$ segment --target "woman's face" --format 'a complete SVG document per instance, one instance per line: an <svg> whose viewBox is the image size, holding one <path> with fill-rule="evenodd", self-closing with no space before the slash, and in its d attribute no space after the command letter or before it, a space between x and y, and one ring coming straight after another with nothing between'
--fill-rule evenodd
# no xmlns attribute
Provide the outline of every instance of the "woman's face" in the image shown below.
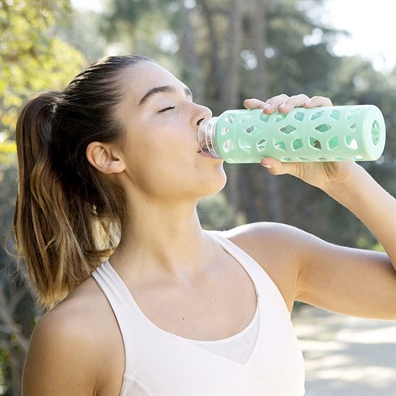
<svg viewBox="0 0 396 396"><path fill-rule="evenodd" d="M145 61L129 68L125 82L126 96L119 109L118 116L125 128L126 135L121 148L125 169L121 177L124 188L140 192L153 199L195 199L216 193L224 187L226 177L223 168L223 161L200 151L197 140L197 132L199 124L203 119L212 116L209 108L193 103L191 90L167 70L153 62Z"/></svg>

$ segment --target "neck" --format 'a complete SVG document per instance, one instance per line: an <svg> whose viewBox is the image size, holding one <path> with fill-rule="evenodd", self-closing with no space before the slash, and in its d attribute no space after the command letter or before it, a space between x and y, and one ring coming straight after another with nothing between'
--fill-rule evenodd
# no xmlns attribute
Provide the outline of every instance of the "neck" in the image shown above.
<svg viewBox="0 0 396 396"><path fill-rule="evenodd" d="M203 261L206 249L202 248L206 242L205 235L202 231L196 209L196 203L175 204L173 205L168 203L162 203L146 205L146 209L140 205L129 205L136 209L128 209L128 216L122 223L122 236L118 247L110 260L112 264L120 269L139 271L139 273L152 271L163 272L176 275L188 271L194 272Z"/></svg>

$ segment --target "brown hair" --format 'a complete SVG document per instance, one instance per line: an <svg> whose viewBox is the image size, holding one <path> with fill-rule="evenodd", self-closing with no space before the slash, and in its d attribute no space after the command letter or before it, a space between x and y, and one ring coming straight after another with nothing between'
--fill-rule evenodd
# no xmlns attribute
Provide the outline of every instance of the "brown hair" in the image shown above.
<svg viewBox="0 0 396 396"><path fill-rule="evenodd" d="M123 135L123 127L114 116L116 108L124 97L122 72L138 62L151 60L138 55L109 57L99 61L75 77L65 90L42 93L29 101L22 110L17 121L16 134L19 173L18 190L14 220L14 230L17 242L18 252L25 262L29 276L38 293L40 303L48 308L52 307L92 273L99 264L110 255L118 242L123 196L119 188L104 180L100 173L88 161L85 154L88 144L94 141L119 143Z"/></svg>

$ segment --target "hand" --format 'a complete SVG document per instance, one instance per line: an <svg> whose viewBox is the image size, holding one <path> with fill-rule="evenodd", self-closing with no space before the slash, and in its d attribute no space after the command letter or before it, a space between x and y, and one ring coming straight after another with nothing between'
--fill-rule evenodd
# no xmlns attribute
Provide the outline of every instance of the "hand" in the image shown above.
<svg viewBox="0 0 396 396"><path fill-rule="evenodd" d="M276 175L289 174L299 178L307 183L325 190L328 184L332 182L346 182L350 176L353 168L357 166L354 162L306 162L282 163L272 158L265 158L261 160L261 165L267 168L271 174ZM290 97L284 94L270 98L266 102L256 99L246 99L244 102L245 107L249 109L263 109L264 114L271 114L277 111L280 113L287 113L296 107L303 107L308 108L333 106L330 98L319 96L315 96L311 98L304 94L295 95Z"/></svg>

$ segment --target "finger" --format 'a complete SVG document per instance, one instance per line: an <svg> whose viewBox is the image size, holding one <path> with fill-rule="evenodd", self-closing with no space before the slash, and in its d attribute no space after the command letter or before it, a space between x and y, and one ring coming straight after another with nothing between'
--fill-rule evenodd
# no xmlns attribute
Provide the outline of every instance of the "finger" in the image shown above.
<svg viewBox="0 0 396 396"><path fill-rule="evenodd" d="M260 100L255 98L249 98L251 99L246 99L244 102L244 106L248 109L262 109L265 107L266 103L266 102Z"/></svg>
<svg viewBox="0 0 396 396"><path fill-rule="evenodd" d="M284 94L282 94L271 98L266 101L266 104L264 108L264 112L267 114L271 114L275 112L275 111L290 97Z"/></svg>
<svg viewBox="0 0 396 396"><path fill-rule="evenodd" d="M279 111L283 113L289 112L290 111L294 108L303 106L304 103L309 100L308 96L304 94L297 94L299 95L294 95L285 100L279 107Z"/></svg>
<svg viewBox="0 0 396 396"><path fill-rule="evenodd" d="M296 163L283 163L279 161L272 158L263 158L261 161L261 165L266 168L267 168L269 172L273 175L281 175L288 174L295 175L297 171L296 167Z"/></svg>
<svg viewBox="0 0 396 396"><path fill-rule="evenodd" d="M325 97L321 96L314 96L303 103L303 106L307 108L319 107L323 107L332 106L332 102L330 98Z"/></svg>

